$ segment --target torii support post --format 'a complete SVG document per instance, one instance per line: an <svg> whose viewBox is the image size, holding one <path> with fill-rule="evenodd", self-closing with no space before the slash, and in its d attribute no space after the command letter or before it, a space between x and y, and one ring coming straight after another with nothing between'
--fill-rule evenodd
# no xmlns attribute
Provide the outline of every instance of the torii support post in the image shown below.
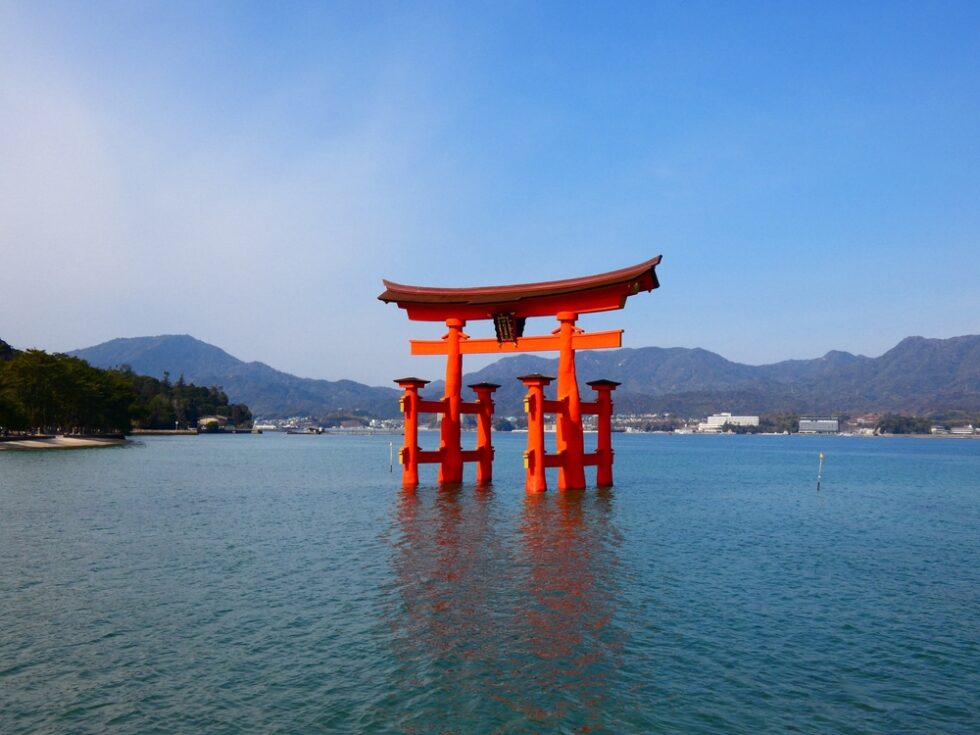
<svg viewBox="0 0 980 735"><path fill-rule="evenodd" d="M400 461L403 467L402 480L404 487L414 487L419 484L418 469L420 448L418 444L418 425L420 397L419 392L429 381L413 377L406 377L394 381L406 392L400 401L400 408L404 415L404 435L403 446L400 452Z"/></svg>
<svg viewBox="0 0 980 735"><path fill-rule="evenodd" d="M518 377L528 389L525 399L528 427L527 449L525 453L526 480L525 485L527 493L537 493L546 491L547 487L545 470L544 417L544 388L552 382L554 378L538 374L532 374Z"/></svg>
<svg viewBox="0 0 980 735"><path fill-rule="evenodd" d="M613 404L611 394L620 383L605 379L587 382L596 393L597 437L596 463L597 467L596 485L601 488L613 486L613 477L612 468L614 456L611 438L611 420Z"/></svg>
<svg viewBox="0 0 980 735"><path fill-rule="evenodd" d="M460 340L466 336L461 332L466 321L449 317L445 322L448 329L446 337L447 347L447 361L444 398L445 410L440 426L441 441L440 446L441 459L438 479L440 483L453 484L462 482L463 468L463 461L461 443L461 404L462 356L460 350Z"/></svg>
<svg viewBox="0 0 980 735"><path fill-rule="evenodd" d="M585 488L584 455L584 442L582 422L581 399L579 394L575 364L574 335L583 331L574 326L579 314L563 310L556 315L560 325L558 332L560 341L557 391L557 401L564 404L564 410L556 416L556 448L561 461L558 477L558 490Z"/></svg>
<svg viewBox="0 0 980 735"><path fill-rule="evenodd" d="M476 451L478 456L476 474L476 484L481 485L489 485L492 480L492 465L494 454L491 436L494 405L492 395L500 386L496 384L485 382L468 385L475 393L477 397L477 440Z"/></svg>

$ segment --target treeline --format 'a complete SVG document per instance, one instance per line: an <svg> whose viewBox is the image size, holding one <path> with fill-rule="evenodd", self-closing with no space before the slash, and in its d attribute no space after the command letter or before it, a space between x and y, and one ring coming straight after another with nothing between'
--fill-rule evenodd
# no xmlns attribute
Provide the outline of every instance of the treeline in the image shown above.
<svg viewBox="0 0 980 735"><path fill-rule="evenodd" d="M875 428L878 433L889 434L930 434L933 426L937 426L946 431L957 427L974 426L980 424L980 414L956 411L943 414L935 414L928 416L922 416L891 414L883 416L877 423Z"/></svg>
<svg viewBox="0 0 980 735"><path fill-rule="evenodd" d="M185 382L182 377L173 384L166 375L163 380L134 374L130 369L106 370L92 367L82 359L37 350L15 351L0 340L0 432L33 431L85 433L128 432L134 427L158 429L193 428L200 417L210 415L223 416L238 426L250 426L251 413L245 404L229 404L227 395L217 387L199 387Z"/></svg>
<svg viewBox="0 0 980 735"><path fill-rule="evenodd" d="M924 417L900 415L886 415L879 420L876 425L876 431L880 433L891 434L929 434L933 423L930 419Z"/></svg>
<svg viewBox="0 0 980 735"><path fill-rule="evenodd" d="M182 374L174 384L169 381L169 374L165 373L163 380L134 374L127 366L118 372L131 381L136 398L132 417L133 423L137 428L159 429L179 427L193 428L202 416L220 416L226 418L229 423L243 429L252 425L252 414L246 404L231 404L226 394L218 386L202 387L185 382Z"/></svg>

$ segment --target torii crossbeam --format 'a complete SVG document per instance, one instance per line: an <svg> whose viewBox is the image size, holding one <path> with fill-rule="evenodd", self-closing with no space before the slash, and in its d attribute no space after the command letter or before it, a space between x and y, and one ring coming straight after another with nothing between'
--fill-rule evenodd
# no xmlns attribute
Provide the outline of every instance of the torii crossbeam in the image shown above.
<svg viewBox="0 0 980 735"><path fill-rule="evenodd" d="M553 379L546 376L523 376L527 387L528 439L526 488L530 491L546 490L545 467L559 468L558 489L585 488L584 466L597 465L597 485L612 485L612 451L609 439L609 426L612 405L610 394L617 384L602 380L590 383L599 396L597 402L583 403L579 395L574 356L577 349L616 348L622 345L622 330L587 333L575 326L580 314L622 309L630 296L660 287L655 270L661 260L660 256L634 266L587 277L527 284L470 288L437 288L401 285L384 279L385 291L377 298L405 310L411 321L443 321L449 330L441 340L410 340L412 355L447 355L445 394L440 401L422 401L417 393L428 381L408 377L396 381L406 392L401 404L405 415L405 441L401 454L404 485L418 484L418 463L438 462L440 483L461 483L464 461L477 461L477 483L491 481L493 451L490 440L494 384L472 386L479 397L475 403L464 403L461 398L462 355L547 351L559 351L557 400L545 401L542 389ZM418 412L442 413L440 449L434 452L422 452L417 444ZM460 446L460 418L463 413L478 414L478 449L465 453ZM600 419L598 452L587 456L584 451L582 413L596 413ZM560 326L549 335L523 336L527 317L555 316ZM556 454L545 456L543 440L543 413L557 414ZM472 339L462 331L468 320L493 320L497 338Z"/></svg>

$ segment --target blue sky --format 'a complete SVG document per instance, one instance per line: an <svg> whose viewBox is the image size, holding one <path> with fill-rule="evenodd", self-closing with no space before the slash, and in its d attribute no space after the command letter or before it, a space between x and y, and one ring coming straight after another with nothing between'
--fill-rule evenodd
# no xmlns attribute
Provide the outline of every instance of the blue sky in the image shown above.
<svg viewBox="0 0 980 735"><path fill-rule="evenodd" d="M441 333L376 300L383 277L406 283L459 286L544 280L610 270L663 254L660 291L631 299L626 311L583 318L585 328L626 328L626 346L700 346L748 363L815 357L837 348L876 356L912 333L939 338L980 331L980 3L289 3L0 3L0 336L16 346L63 351L123 336L187 332L238 355L309 377L351 378L379 385L407 372L439 378L441 363L407 356L407 339Z"/></svg>

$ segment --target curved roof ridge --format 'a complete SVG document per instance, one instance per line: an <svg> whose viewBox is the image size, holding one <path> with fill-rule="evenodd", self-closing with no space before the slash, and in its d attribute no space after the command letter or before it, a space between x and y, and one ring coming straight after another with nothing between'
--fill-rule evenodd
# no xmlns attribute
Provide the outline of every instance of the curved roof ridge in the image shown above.
<svg viewBox="0 0 980 735"><path fill-rule="evenodd" d="M383 280L386 290L377 297L382 301L403 304L502 304L529 299L578 293L634 281L646 291L659 287L654 268L661 262L662 255L654 258L632 266L594 275L542 282L493 286L457 288L414 286Z"/></svg>

